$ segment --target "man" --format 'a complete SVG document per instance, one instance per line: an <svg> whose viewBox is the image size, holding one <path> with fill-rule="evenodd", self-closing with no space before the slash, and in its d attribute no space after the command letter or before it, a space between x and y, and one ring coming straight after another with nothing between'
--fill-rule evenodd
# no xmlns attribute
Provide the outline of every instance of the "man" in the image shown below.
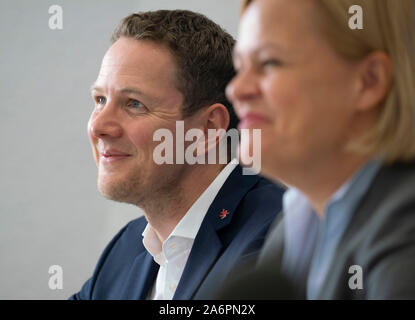
<svg viewBox="0 0 415 320"><path fill-rule="evenodd" d="M92 276L72 299L188 299L207 298L232 270L257 252L262 244L268 227L281 208L282 189L256 175L243 175L241 167L231 162L227 164L192 164L185 163L157 164L154 158L154 150L160 142L154 141L153 134L159 129L166 129L176 134L177 121L184 121L184 132L196 128L207 134L209 129L224 130L236 127L237 120L224 92L226 85L233 75L232 56L233 39L217 25L202 15L187 11L171 11L162 10L130 15L124 19L114 33L112 45L104 57L98 77L91 90L96 106L89 121L88 132L98 170L98 189L107 198L136 205L144 211L144 216L130 222L117 234L104 251ZM214 149L221 142L214 140Z"/></svg>

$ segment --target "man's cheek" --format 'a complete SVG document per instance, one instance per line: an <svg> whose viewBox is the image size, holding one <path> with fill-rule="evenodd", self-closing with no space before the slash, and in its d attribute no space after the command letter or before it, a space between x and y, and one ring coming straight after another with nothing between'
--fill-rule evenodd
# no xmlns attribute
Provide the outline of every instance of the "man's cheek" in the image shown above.
<svg viewBox="0 0 415 320"><path fill-rule="evenodd" d="M132 143L133 143L135 148L138 155L145 153L151 153L157 143L153 141L153 131L155 130L142 128L139 130L137 130L136 134L135 134L130 138Z"/></svg>
<svg viewBox="0 0 415 320"><path fill-rule="evenodd" d="M95 162L96 166L99 167L100 157L98 151L95 149L93 149L93 155Z"/></svg>
<svg viewBox="0 0 415 320"><path fill-rule="evenodd" d="M96 165L99 166L100 157L99 154L98 150L97 150L95 142L94 143L93 139L90 139L90 143L91 147L92 155Z"/></svg>

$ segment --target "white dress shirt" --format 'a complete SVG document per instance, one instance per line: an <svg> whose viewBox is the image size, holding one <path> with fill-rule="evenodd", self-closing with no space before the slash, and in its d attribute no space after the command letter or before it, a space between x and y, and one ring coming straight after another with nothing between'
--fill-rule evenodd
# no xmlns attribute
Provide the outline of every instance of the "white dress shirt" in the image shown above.
<svg viewBox="0 0 415 320"><path fill-rule="evenodd" d="M180 280L195 239L204 218L209 208L217 194L238 163L234 160L227 164L227 165L197 200L196 200L188 211L179 222L165 241L161 243L152 227L149 223L142 234L143 238L143 244L146 249L160 266L155 284L149 294L147 299L156 300L171 300L173 297Z"/></svg>

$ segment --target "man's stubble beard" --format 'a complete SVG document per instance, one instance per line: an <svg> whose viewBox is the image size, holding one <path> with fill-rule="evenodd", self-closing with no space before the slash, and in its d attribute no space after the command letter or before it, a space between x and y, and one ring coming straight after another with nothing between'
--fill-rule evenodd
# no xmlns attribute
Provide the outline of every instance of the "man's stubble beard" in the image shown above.
<svg viewBox="0 0 415 320"><path fill-rule="evenodd" d="M180 196L182 192L179 182L182 175L182 170L172 170L168 168L160 169L159 173L152 177L141 170L135 171L133 175L128 175L128 177L120 178L113 181L104 182L98 176L98 188L100 192L105 198L118 202L132 204L146 211L146 208L154 210L158 207L162 211L163 204L172 201L180 202Z"/></svg>

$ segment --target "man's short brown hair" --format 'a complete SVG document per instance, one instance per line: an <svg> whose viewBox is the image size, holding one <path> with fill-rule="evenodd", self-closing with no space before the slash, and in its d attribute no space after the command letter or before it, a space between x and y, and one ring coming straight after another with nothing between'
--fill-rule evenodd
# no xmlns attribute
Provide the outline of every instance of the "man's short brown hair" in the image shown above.
<svg viewBox="0 0 415 320"><path fill-rule="evenodd" d="M185 10L159 10L157 11L141 12L130 15L123 19L114 32L111 39L113 43L122 37L132 38L139 40L147 40L162 44L169 49L176 61L178 69L177 80L177 89L184 95L183 116L186 117L194 114L203 107L216 103L220 103L226 106L230 114L230 121L228 129L236 127L238 121L231 105L225 95L226 86L233 77L235 73L232 60L232 52L235 40L218 25L203 15Z"/></svg>

